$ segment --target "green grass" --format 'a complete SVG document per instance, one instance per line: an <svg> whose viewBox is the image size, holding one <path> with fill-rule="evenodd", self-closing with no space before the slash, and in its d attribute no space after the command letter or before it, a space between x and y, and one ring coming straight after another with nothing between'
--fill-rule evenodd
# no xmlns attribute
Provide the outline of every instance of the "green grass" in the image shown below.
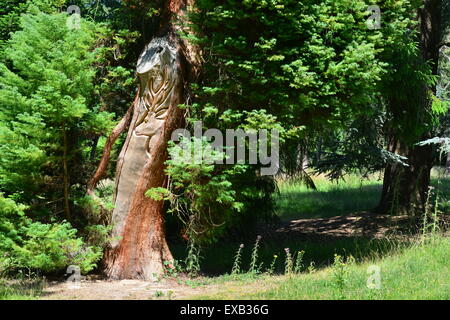
<svg viewBox="0 0 450 320"><path fill-rule="evenodd" d="M0 300L31 300L38 299L41 294L45 284L42 279L11 280L0 279Z"/></svg>
<svg viewBox="0 0 450 320"><path fill-rule="evenodd" d="M312 177L318 190L309 189L303 184L296 182L279 182L280 195L276 198L278 216L284 220L308 218L320 218L329 217L373 209L378 203L381 191L382 183L379 176L373 176L368 179L363 179L358 175L347 175L344 180L332 182L322 176Z"/></svg>
<svg viewBox="0 0 450 320"><path fill-rule="evenodd" d="M382 187L382 174L373 175L366 179L357 174L347 174L343 180L333 182L322 176L314 176L313 180L318 190L309 189L303 184L299 182L294 182L278 181L280 193L276 198L277 215L283 220L288 220L314 218L324 218L348 214L352 214L364 211L370 211L376 207L380 199ZM431 185L440 189L440 195L445 197L450 201L450 178L446 178L442 177L442 169L432 169ZM450 209L450 204L446 204L446 208ZM437 180L440 174L441 179Z"/></svg>
<svg viewBox="0 0 450 320"><path fill-rule="evenodd" d="M450 259L450 253L449 238L436 237L425 244L415 244L403 249L399 246L396 251L386 256L370 259L360 263L347 264L343 267L344 275L341 288L336 274L337 267L330 266L314 273L306 273L288 276L260 276L256 280L247 275L242 275L240 280L230 281L231 275L215 281L222 282L221 289L214 294L194 297L198 299L281 299L285 300L296 299L450 299L450 274L448 266ZM367 270L370 265L379 266L381 271L381 289L368 289L366 285L368 276Z"/></svg>
<svg viewBox="0 0 450 320"><path fill-rule="evenodd" d="M300 239L288 239L274 241L271 239L262 239L259 251L259 264L262 264L262 271L268 270L275 254L280 258L276 263L275 268L275 273L281 273L284 269L283 260L285 255L284 248L289 248L291 252L305 250L304 263L309 266L311 262L318 268L326 267L333 261L333 257L335 253L342 255L353 255L359 262L371 256L386 254L394 249L399 243L392 240L380 239L371 239L360 237L353 238L343 238L332 240L327 240L319 241ZM234 242L221 243L208 247L201 251L201 270L205 275L212 276L216 276L231 272L235 255L240 243ZM249 271L253 241L251 242L244 242L244 247L242 251L242 262L241 269L244 271ZM184 260L186 256L186 248L181 244L171 246L175 259Z"/></svg>
<svg viewBox="0 0 450 320"><path fill-rule="evenodd" d="M294 219L320 217L330 217L345 214L354 214L361 211L373 209L378 203L382 184L377 175L365 180L357 175L346 175L345 180L337 183L331 182L323 177L314 177L315 182L318 190L311 190L298 183L279 183L280 193L277 202L280 217L285 220ZM360 237L339 238L331 240L323 240L305 239L287 235L281 239L263 238L261 242L260 255L260 260L263 264L263 269L268 268L274 255L284 256L284 248L290 248L291 252L302 250L306 251L304 259L307 264L312 262L318 267L325 267L332 262L334 253L342 255L352 255L360 261L374 255L380 255L387 254L393 250L398 243L384 239L371 239ZM201 251L201 271L207 275L215 276L230 272L233 264L233 258L240 244L244 242L243 257L243 269L248 271L251 249L257 234L248 233L246 238L251 240L236 240L222 241L206 248ZM173 243L171 249L176 259L184 260L186 256L185 244ZM441 179L439 187L441 195L450 199L450 179ZM434 169L432 176L432 185L437 186L437 173ZM283 267L277 264L276 271L281 271Z"/></svg>

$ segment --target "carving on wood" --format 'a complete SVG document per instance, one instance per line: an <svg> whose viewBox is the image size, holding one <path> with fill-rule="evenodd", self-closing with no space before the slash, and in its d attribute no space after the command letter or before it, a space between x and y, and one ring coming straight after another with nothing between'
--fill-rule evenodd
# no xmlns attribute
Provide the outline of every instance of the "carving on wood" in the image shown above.
<svg viewBox="0 0 450 320"><path fill-rule="evenodd" d="M139 111L139 115L133 133L137 136L146 136L149 138L146 148L147 155L149 155L151 138L160 129L166 118L168 109L174 93L175 85L179 80L180 76L175 67L176 56L176 52L165 39L159 38L152 41L139 58L137 72L140 82Z"/></svg>
<svg viewBox="0 0 450 320"><path fill-rule="evenodd" d="M167 186L167 178L164 171L167 156L167 145L173 131L183 126L184 112L176 106L184 102L184 84L193 81L197 77L201 61L200 48L179 37L180 25L184 25L184 21L188 22L186 8L194 4L194 0L170 0L163 3L158 34L162 36L151 41L139 58L137 66L137 73L140 84L132 109L114 132L102 159L101 165L93 178L88 189L92 191L105 168L110 153L112 142L129 123L127 137L118 158L116 172L115 206L112 217L112 242L105 254L105 271L110 279L142 279L149 280L162 273L170 266L164 262L173 260L166 239L164 227L164 202L146 197L145 192L152 188ZM188 27L181 30L192 34Z"/></svg>
<svg viewBox="0 0 450 320"><path fill-rule="evenodd" d="M169 107L173 107L180 103L180 94L181 76L179 68L179 60L178 51L164 38L154 38L145 48L138 59L137 68L137 74L139 81L139 96L136 102L133 119L131 123L131 133L127 138L117 165L115 200L115 207L112 215L113 231L113 237L119 238L123 233L125 221L138 186L138 182L148 161L153 161L151 153L161 136L167 118ZM113 240L112 247L117 246L120 240Z"/></svg>

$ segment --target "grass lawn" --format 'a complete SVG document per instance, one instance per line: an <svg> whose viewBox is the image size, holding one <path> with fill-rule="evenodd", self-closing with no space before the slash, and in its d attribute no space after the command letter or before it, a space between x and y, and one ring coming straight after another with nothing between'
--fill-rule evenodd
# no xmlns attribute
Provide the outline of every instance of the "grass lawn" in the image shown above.
<svg viewBox="0 0 450 320"><path fill-rule="evenodd" d="M344 179L335 182L329 181L325 176L313 176L312 178L318 190L309 189L303 184L296 182L289 182L279 181L278 184L280 192L276 199L276 203L277 213L282 220L302 219L311 218L323 218L365 211L370 211L376 207L380 199L382 187L382 180L383 176L380 172L364 180L360 175L354 174L347 174ZM449 177L438 179L438 175L442 174L442 170L432 169L432 176L431 185L438 188L443 195L450 199L450 181Z"/></svg>
<svg viewBox="0 0 450 320"><path fill-rule="evenodd" d="M318 190L308 189L304 184L293 182L279 182L279 187L280 193L276 200L278 214L282 220L288 220L306 218L323 218L373 209L377 204L381 193L382 183L381 177L376 175L364 180L358 175L347 175L343 181L331 182L322 176L316 176L312 178Z"/></svg>
<svg viewBox="0 0 450 320"><path fill-rule="evenodd" d="M450 299L450 275L448 262L450 261L450 244L448 238L436 237L424 244L418 244L412 245L405 249L398 249L388 255L381 258L368 259L362 263L335 264L312 273L306 273L278 276L260 276L252 279L252 275L244 274L236 276L220 277L213 281L217 283L223 283L220 290L211 295L194 297L198 299L280 299L284 300L297 299ZM379 266L381 289L367 289L368 269L371 265Z"/></svg>

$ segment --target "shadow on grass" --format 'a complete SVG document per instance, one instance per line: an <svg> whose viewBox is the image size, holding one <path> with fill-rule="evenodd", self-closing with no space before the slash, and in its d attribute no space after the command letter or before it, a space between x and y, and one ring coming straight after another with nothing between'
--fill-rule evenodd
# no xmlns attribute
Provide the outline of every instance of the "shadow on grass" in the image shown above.
<svg viewBox="0 0 450 320"><path fill-rule="evenodd" d="M342 238L324 241L296 240L292 239L262 240L258 252L258 264L261 268L260 271L266 272L274 259L274 255L277 255L275 266L275 273L284 273L286 254L284 248L289 248L291 253L296 253L301 250L305 251L302 264L305 271L310 265L317 269L329 266L333 261L335 253L344 256L352 256L359 261L384 255L397 248L400 243L393 241L389 241L385 239L372 239L360 237ZM201 253L201 270L205 275L214 276L230 273L233 266L234 258L240 244L239 242L217 244L204 249ZM249 270L252 251L254 243L249 242L244 244L244 248L242 252L242 261L241 270L245 272ZM186 259L186 248L179 244L171 246L175 259L182 260Z"/></svg>
<svg viewBox="0 0 450 320"><path fill-rule="evenodd" d="M410 229L401 230L403 226L408 226L406 216L391 217L373 214L368 212L376 206L379 200L382 186L381 182L372 183L358 187L342 186L334 185L318 191L308 190L298 185L284 186L277 200L277 204L280 218L284 221L283 225L275 230L265 230L258 254L258 264L262 264L261 271L266 272L277 254L275 272L280 273L284 271L286 256L284 248L289 248L291 253L295 253L301 250L305 251L303 262L304 269L311 265L318 269L328 266L333 262L335 253L344 256L352 256L358 261L380 257L395 251L404 246L403 240L385 237L386 230L380 233L384 229L409 235ZM231 272L238 247L243 242L244 246L242 260L241 271L248 271L254 242L246 240L231 240L220 242L205 248L201 252L201 271L207 275L220 275ZM433 179L431 184L439 190L441 199L446 203L450 198L450 178L440 180L439 186L437 179ZM184 244L174 243L170 246L176 260L182 260L186 259L186 248ZM242 237L247 239L252 236L248 234ZM254 240L257 234L253 234Z"/></svg>

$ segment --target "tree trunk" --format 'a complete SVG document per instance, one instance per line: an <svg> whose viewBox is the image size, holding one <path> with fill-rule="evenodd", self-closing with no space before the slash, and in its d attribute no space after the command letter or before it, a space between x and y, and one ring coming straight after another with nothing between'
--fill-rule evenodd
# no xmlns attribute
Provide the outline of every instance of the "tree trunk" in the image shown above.
<svg viewBox="0 0 450 320"><path fill-rule="evenodd" d="M68 145L67 132L65 124L63 124L63 129L62 127L63 135L63 181L64 187L63 185L64 193L64 210L65 216L68 221L71 221L71 217L69 200L70 186L68 168L68 164L67 166L68 160Z"/></svg>
<svg viewBox="0 0 450 320"><path fill-rule="evenodd" d="M154 38L141 53L137 65L137 73L139 80L139 92L133 107L133 115L126 140L119 156L116 172L115 206L112 216L112 242L105 255L106 273L111 279L140 279L151 280L164 272L164 262L173 260L165 237L163 201L156 201L144 196L149 188L164 187L167 182L164 170L167 157L167 144L173 131L183 124L184 113L177 105L184 102L184 86L198 69L198 49L178 38L176 31L183 27L173 22L185 18L183 13L190 0L170 0L165 2L159 36Z"/></svg>
<svg viewBox="0 0 450 320"><path fill-rule="evenodd" d="M430 181L430 173L433 161L432 153L432 149L430 145L424 146L411 146L394 138L394 141L390 143L389 151L408 157L407 163L408 167L399 163L389 164L385 168L382 193L380 203L377 209L379 212L393 214L412 214L422 211L426 203L428 188ZM423 140L428 139L424 135Z"/></svg>
<svg viewBox="0 0 450 320"><path fill-rule="evenodd" d="M120 135L129 125L131 121L135 104L138 97L137 95L132 105L128 110L125 115L112 131L107 140L104 147L102 157L96 171L92 177L87 184L87 194L95 197L94 189L97 184L103 176L107 168L110 158L111 151L114 144L117 139Z"/></svg>
<svg viewBox="0 0 450 320"><path fill-rule="evenodd" d="M450 171L450 153L448 153L447 156L446 161L445 170L447 174L447 176Z"/></svg>
<svg viewBox="0 0 450 320"><path fill-rule="evenodd" d="M173 260L165 238L163 214L163 202L153 200L145 196L145 192L151 188L164 186L165 178L164 163L167 158L166 146L172 132L181 124L182 112L178 105L183 102L183 87L181 63L179 50L169 34L160 38L155 38L144 50L138 62L137 72L140 82L139 98L135 102L133 120L129 129L128 136L120 156L116 176L116 189L115 206L112 217L113 231L113 241L106 257L107 271L109 277L117 279L130 278L153 279L154 275L162 274L164 262Z"/></svg>
<svg viewBox="0 0 450 320"><path fill-rule="evenodd" d="M391 127L388 144L388 150L408 158L407 161L408 167L401 164L388 164L385 170L381 200L376 210L384 213L403 214L414 214L422 211L426 203L427 194L430 181L430 172L433 164L432 149L431 145L419 146L409 143L403 139L401 134ZM436 75L438 63L441 20L441 0L423 0L424 7L418 11L420 34L419 38L421 53L421 57L423 61L430 63L432 70L432 74ZM436 88L424 85L422 97L420 103L423 110L430 110L431 106L430 92L435 94ZM431 138L431 132L427 132L416 139L415 143ZM390 107L395 108L399 102L395 100Z"/></svg>

